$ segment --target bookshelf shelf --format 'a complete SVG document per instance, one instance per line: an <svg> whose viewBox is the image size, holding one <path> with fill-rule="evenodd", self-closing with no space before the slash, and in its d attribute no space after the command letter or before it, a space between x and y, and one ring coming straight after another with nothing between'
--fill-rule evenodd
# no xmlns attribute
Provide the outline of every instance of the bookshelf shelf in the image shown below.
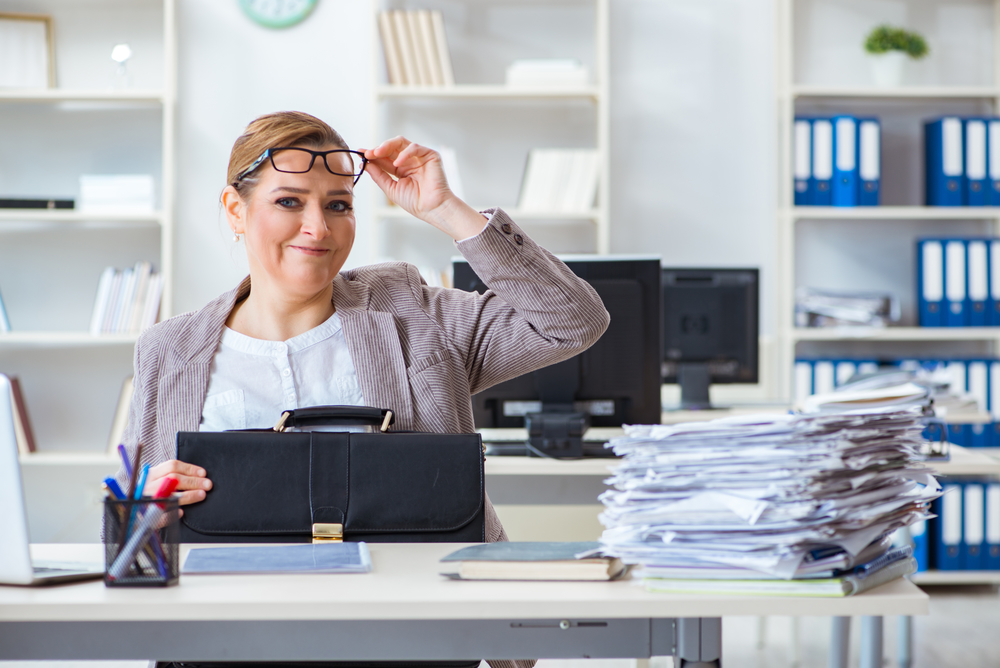
<svg viewBox="0 0 1000 668"><path fill-rule="evenodd" d="M503 85L481 85L459 84L461 85L435 87L390 85L377 87L377 94L380 99L433 98L528 99L564 99L581 98L598 99L601 93L597 86L538 88L516 88Z"/></svg>
<svg viewBox="0 0 1000 668"><path fill-rule="evenodd" d="M164 104L168 98L164 90L140 90L136 89L122 90L76 90L70 89L50 88L52 89L8 90L0 90L0 101L7 102L42 103L80 102L123 103L129 104L136 103Z"/></svg>
<svg viewBox="0 0 1000 668"><path fill-rule="evenodd" d="M162 211L138 214L134 213L94 213L75 210L43 209L0 209L0 223L31 222L74 223L150 223L160 225L164 223L165 215Z"/></svg>
<svg viewBox="0 0 1000 668"><path fill-rule="evenodd" d="M138 336L134 334L109 334L93 335L86 332L14 332L0 333L0 347L13 345L21 347L30 346L84 347L89 346L108 346L125 345L132 346L136 343Z"/></svg>
<svg viewBox="0 0 1000 668"><path fill-rule="evenodd" d="M599 210L595 209L583 212L556 212L530 211L514 208L502 207L514 219L520 221L555 222L585 220L596 221L600 219L601 214ZM378 217L387 220L399 221L422 225L427 225L398 207L381 207L375 212ZM486 209L487 207L472 207L478 210Z"/></svg>
<svg viewBox="0 0 1000 668"><path fill-rule="evenodd" d="M457 84L435 86L390 84L379 24L380 12L390 10L414 11L416 3L371 0L371 26L375 55L372 75L374 82L374 132L376 140L402 134L431 146L438 145L454 150L459 165L478 163L484 182L463 176L464 192L477 202L492 206L517 199L516 187L520 176L531 148L596 149L598 167L596 206L585 212L523 211L511 205L503 208L514 220L542 226L581 221L593 223L593 229L553 251L610 253L609 161L610 157L609 0L548 0L553 7L592 10L593 30L581 31L579 54L560 54L567 57L576 55L590 67L590 83L583 85L549 86L511 86L501 83L484 84L477 81L495 80L489 69L531 54L530 46L511 38L502 48L504 61L485 68L467 53L451 51L452 63L463 63L456 71ZM411 227L402 228L398 223L414 220L408 214L388 205L382 193L373 189L373 223L370 227L369 260L404 259L438 271L453 253L453 248L438 247ZM473 138L464 121L451 124L428 120L428 113L439 108L443 116L459 112L461 103L477 104L490 119L500 115L508 125ZM466 49L483 36L482 26L471 26L458 20L456 11L444 9L443 19L448 45ZM567 133L562 120L566 107L580 113L580 123ZM540 106L542 115L552 114L550 131L533 111ZM488 0L510 9L505 0ZM391 81L414 81L405 75ZM551 243L540 231L542 243ZM473 149L482 155L469 155Z"/></svg>
<svg viewBox="0 0 1000 668"><path fill-rule="evenodd" d="M903 86L896 88L852 87L793 85L791 89L791 95L796 98L862 99L868 100L891 99L924 100L963 100L994 99L1000 96L1000 89L989 86Z"/></svg>
<svg viewBox="0 0 1000 668"><path fill-rule="evenodd" d="M916 573L910 576L910 580L916 585L1000 585L1000 571L948 571L930 570Z"/></svg>
<svg viewBox="0 0 1000 668"><path fill-rule="evenodd" d="M22 466L53 467L58 466L91 466L111 470L117 469L120 460L116 455L100 451L91 452L87 451L76 452L72 451L47 451L19 455L19 461Z"/></svg>
<svg viewBox="0 0 1000 668"><path fill-rule="evenodd" d="M830 207L806 206L787 209L788 215L795 220L965 220L991 220L1000 219L1000 207L949 207L903 206L849 207Z"/></svg>
<svg viewBox="0 0 1000 668"><path fill-rule="evenodd" d="M794 328L790 336L796 341L840 341L861 340L884 341L991 341L1000 339L1000 327L965 327L943 328L921 327L889 327L885 328Z"/></svg>

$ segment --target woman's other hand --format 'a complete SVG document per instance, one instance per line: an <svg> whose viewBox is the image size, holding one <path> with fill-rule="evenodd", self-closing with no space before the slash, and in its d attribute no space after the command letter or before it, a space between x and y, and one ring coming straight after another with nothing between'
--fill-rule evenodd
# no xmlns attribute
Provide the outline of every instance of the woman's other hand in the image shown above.
<svg viewBox="0 0 1000 668"><path fill-rule="evenodd" d="M159 487L163 479L167 477L173 477L178 479L177 492L181 492L179 502L181 506L198 502L206 498L207 491L212 488L212 481L206 477L206 471L200 467L176 460L169 460L150 468L143 494L145 496L152 496Z"/></svg>
<svg viewBox="0 0 1000 668"><path fill-rule="evenodd" d="M366 149L364 153L369 162L366 170L388 198L412 215L431 224L458 241L478 234L485 226L484 217L453 194L448 185L439 155L431 149L411 142L403 137L397 137L386 141L373 149Z"/></svg>

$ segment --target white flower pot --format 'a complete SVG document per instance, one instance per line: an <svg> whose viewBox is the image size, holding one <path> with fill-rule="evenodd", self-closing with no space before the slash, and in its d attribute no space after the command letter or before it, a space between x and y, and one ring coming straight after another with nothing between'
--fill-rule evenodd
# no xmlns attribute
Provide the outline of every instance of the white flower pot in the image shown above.
<svg viewBox="0 0 1000 668"><path fill-rule="evenodd" d="M875 84L881 87L897 87L902 85L905 71L906 62L910 56L901 51L890 51L883 54L870 54L871 70Z"/></svg>

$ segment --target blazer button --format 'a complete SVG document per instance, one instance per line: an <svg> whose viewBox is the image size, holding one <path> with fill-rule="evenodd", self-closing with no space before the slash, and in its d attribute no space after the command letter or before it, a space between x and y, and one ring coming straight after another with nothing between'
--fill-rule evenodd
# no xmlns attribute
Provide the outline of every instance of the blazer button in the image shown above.
<svg viewBox="0 0 1000 668"><path fill-rule="evenodd" d="M523 239L522 235L519 234L515 234L513 238L514 238L515 243L519 246L523 244Z"/></svg>
<svg viewBox="0 0 1000 668"><path fill-rule="evenodd" d="M509 234L512 232L512 228L510 224L505 222L501 224L501 229L504 233Z"/></svg>

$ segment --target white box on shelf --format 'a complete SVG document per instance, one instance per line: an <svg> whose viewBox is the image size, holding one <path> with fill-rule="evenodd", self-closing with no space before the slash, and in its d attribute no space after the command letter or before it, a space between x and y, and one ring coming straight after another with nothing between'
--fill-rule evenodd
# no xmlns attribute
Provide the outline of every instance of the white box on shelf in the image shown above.
<svg viewBox="0 0 1000 668"><path fill-rule="evenodd" d="M583 86L587 84L589 79L588 70L579 61L572 59L525 59L513 61L507 68L505 81L506 85L512 87Z"/></svg>
<svg viewBox="0 0 1000 668"><path fill-rule="evenodd" d="M154 181L152 175L140 174L98 175L86 175L80 175L80 188L79 207L81 211L88 213L124 213L137 214L152 213L154 209Z"/></svg>

